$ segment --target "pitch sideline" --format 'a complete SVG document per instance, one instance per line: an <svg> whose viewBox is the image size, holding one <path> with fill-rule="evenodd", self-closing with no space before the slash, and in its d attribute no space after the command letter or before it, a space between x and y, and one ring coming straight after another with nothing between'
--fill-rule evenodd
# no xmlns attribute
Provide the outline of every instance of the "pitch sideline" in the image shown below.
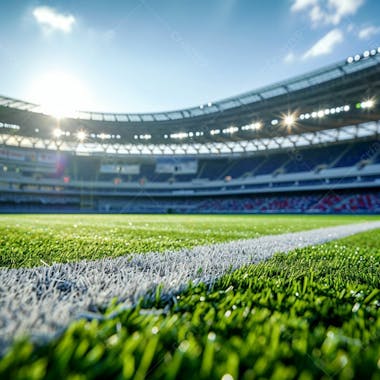
<svg viewBox="0 0 380 380"><path fill-rule="evenodd" d="M323 243L380 227L380 221L318 229L278 235L268 235L257 238L197 247L173 252L136 254L117 258L92 261L85 261L34 268L0 269L0 352L4 350L14 339L26 334L37 340L48 338L64 329L69 323L92 310L96 310L96 305L106 305L116 297L130 307L139 299L160 285L163 294L172 294L183 290L188 283L213 282L228 271L237 269L244 265L257 263L269 258L279 251L285 253L295 249Z"/></svg>

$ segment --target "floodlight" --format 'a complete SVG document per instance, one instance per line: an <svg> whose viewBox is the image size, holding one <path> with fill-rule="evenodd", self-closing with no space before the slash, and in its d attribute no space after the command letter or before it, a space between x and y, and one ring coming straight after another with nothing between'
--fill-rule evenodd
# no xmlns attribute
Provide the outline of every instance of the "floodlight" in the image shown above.
<svg viewBox="0 0 380 380"><path fill-rule="evenodd" d="M59 138L65 133L61 130L62 129L57 128L53 130L53 133L54 137Z"/></svg>
<svg viewBox="0 0 380 380"><path fill-rule="evenodd" d="M356 61L359 61L361 58L362 57L358 54L357 53L354 57L355 62Z"/></svg>
<svg viewBox="0 0 380 380"><path fill-rule="evenodd" d="M370 53L367 49L365 52L364 50L363 57L367 58L368 56L369 58Z"/></svg>
<svg viewBox="0 0 380 380"><path fill-rule="evenodd" d="M289 114L285 116L283 120L284 124L288 127L294 126L293 125L295 121L295 118L293 114Z"/></svg>
<svg viewBox="0 0 380 380"><path fill-rule="evenodd" d="M223 132L225 134L232 134L238 131L240 129L237 127L231 126L231 127L223 129L222 133Z"/></svg>
<svg viewBox="0 0 380 380"><path fill-rule="evenodd" d="M375 54L377 53L376 49L372 49L370 52L371 56L377 55Z"/></svg>
<svg viewBox="0 0 380 380"><path fill-rule="evenodd" d="M271 125L275 126L276 125L277 125L279 121L277 119L273 119L271 122Z"/></svg>
<svg viewBox="0 0 380 380"><path fill-rule="evenodd" d="M372 107L376 104L375 103L374 99L368 99L360 103L361 108L369 108L367 109L374 108Z"/></svg>
<svg viewBox="0 0 380 380"><path fill-rule="evenodd" d="M82 130L80 131L76 134L77 139L81 142L85 140L87 135L86 136L86 132Z"/></svg>
<svg viewBox="0 0 380 380"><path fill-rule="evenodd" d="M351 56L347 58L347 63L351 64L354 60L355 59Z"/></svg>

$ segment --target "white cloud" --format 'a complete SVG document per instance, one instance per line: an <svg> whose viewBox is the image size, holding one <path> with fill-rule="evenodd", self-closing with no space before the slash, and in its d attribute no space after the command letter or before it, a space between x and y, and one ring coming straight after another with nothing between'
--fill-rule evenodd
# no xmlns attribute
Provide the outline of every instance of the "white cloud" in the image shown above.
<svg viewBox="0 0 380 380"><path fill-rule="evenodd" d="M332 52L335 46L342 42L344 39L344 35L340 29L337 28L332 30L323 37L312 46L303 56L304 59L315 57L328 54Z"/></svg>
<svg viewBox="0 0 380 380"><path fill-rule="evenodd" d="M294 62L296 58L293 52L289 52L284 58L284 62L286 63L290 63Z"/></svg>
<svg viewBox="0 0 380 380"><path fill-rule="evenodd" d="M331 8L336 10L336 15L332 15L332 19L335 24L339 23L341 19L343 17L356 14L356 13L360 7L364 4L364 0L329 0L328 2Z"/></svg>
<svg viewBox="0 0 380 380"><path fill-rule="evenodd" d="M312 7L311 8L309 12L309 17L313 23L313 25L316 25L324 19L325 15L318 4L317 4Z"/></svg>
<svg viewBox="0 0 380 380"><path fill-rule="evenodd" d="M364 39L363 40L371 38L371 37L380 33L380 27L370 26L360 30L358 35L360 39Z"/></svg>
<svg viewBox="0 0 380 380"><path fill-rule="evenodd" d="M315 6L313 5L317 4L318 0L294 0L291 9L293 12L301 11L306 9L310 6Z"/></svg>
<svg viewBox="0 0 380 380"><path fill-rule="evenodd" d="M58 13L55 9L45 6L40 6L33 9L33 15L38 24L42 26L46 32L56 31L54 30L60 31L64 33L70 33L74 24L76 20L74 16L70 14L64 14Z"/></svg>
<svg viewBox="0 0 380 380"><path fill-rule="evenodd" d="M365 0L293 0L293 3L291 7L291 12L307 12L310 19L314 26L327 25L337 25L341 22L343 18L354 15L363 4Z"/></svg>

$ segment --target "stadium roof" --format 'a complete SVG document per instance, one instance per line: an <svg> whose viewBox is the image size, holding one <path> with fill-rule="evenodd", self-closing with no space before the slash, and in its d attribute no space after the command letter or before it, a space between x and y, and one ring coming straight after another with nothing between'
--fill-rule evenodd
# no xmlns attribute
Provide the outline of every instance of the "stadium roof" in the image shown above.
<svg viewBox="0 0 380 380"><path fill-rule="evenodd" d="M0 97L0 132L36 139L60 140L61 142L84 141L102 144L169 145L224 143L244 142L260 139L268 139L310 133L380 120L380 114L377 100L380 94L380 47L351 57L343 62L323 68L317 71L253 91L219 101L191 108L167 112L131 114L125 114L90 112L79 112L72 116L60 120L43 113L38 105L6 97Z"/></svg>

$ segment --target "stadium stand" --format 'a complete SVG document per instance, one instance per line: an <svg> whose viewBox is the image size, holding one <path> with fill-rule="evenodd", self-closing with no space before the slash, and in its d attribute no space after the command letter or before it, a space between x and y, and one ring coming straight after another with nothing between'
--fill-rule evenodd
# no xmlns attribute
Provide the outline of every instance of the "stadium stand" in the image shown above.
<svg viewBox="0 0 380 380"><path fill-rule="evenodd" d="M341 62L318 71L242 95L203 106L165 113L145 114L119 114L79 113L74 117L60 120L59 125L53 117L42 113L36 105L0 96L0 211L5 212L183 212L226 213L230 212L345 213L378 213L380 189L380 111L378 103L380 88L380 51L371 50L369 54L363 54L359 60Z"/></svg>

